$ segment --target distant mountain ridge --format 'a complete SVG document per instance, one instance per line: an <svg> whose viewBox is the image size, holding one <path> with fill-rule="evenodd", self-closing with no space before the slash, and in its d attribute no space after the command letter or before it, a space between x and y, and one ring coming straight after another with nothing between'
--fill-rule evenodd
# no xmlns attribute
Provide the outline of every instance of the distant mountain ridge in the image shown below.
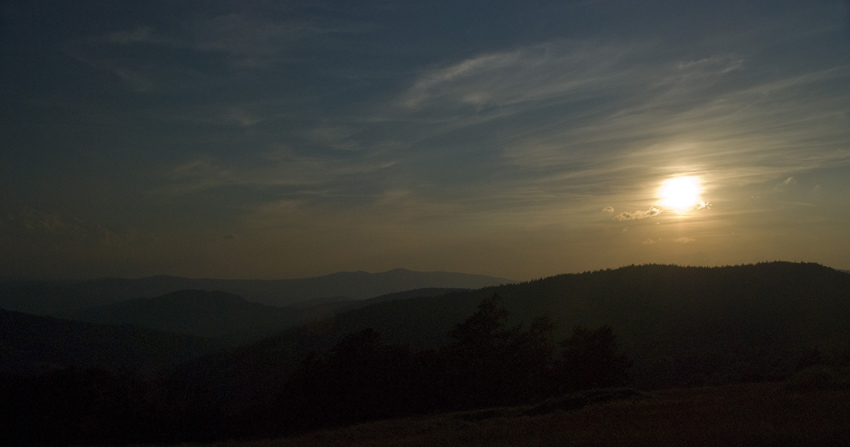
<svg viewBox="0 0 850 447"><path fill-rule="evenodd" d="M338 297L337 301L348 299L361 300L419 288L455 288L472 289L514 282L505 278L449 272L419 272L403 269L396 269L379 273L355 272L341 272L318 277L280 280L243 280L197 279L167 276L159 276L137 279L108 278L76 281L12 281L0 283L0 308L40 315L58 315L72 310L100 306L136 298L150 298L181 290L219 291L238 295L249 301L271 306L284 307L300 302L321 298Z"/></svg>

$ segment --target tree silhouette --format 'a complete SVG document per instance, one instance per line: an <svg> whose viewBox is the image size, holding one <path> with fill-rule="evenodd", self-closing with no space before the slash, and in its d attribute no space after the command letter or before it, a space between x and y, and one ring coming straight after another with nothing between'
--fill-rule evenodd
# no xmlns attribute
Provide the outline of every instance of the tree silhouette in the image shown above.
<svg viewBox="0 0 850 447"><path fill-rule="evenodd" d="M484 299L478 306L476 312L459 324L450 332L450 336L455 340L454 346L480 350L487 350L496 349L499 345L503 345L515 332L505 328L509 312L503 307L499 294L495 294L490 298Z"/></svg>
<svg viewBox="0 0 850 447"><path fill-rule="evenodd" d="M537 318L532 321L528 330L523 331L521 326L508 327L507 322L509 314L498 295L494 295L480 303L475 313L454 328L450 334L454 341L445 351L452 376L450 384L458 407L513 404L525 402L541 395L546 388L545 384L552 364L555 345L553 335L555 323L547 318Z"/></svg>
<svg viewBox="0 0 850 447"><path fill-rule="evenodd" d="M595 329L590 329L581 326L574 328L572 336L561 342L561 360L557 374L560 378L560 386L562 390L569 390L621 386L628 385L628 371L632 363L627 357L619 352L616 338L611 327L607 324Z"/></svg>
<svg viewBox="0 0 850 447"><path fill-rule="evenodd" d="M513 401L520 402L532 400L540 398L547 394L551 388L552 372L554 365L556 346L554 332L557 326L556 322L546 317L536 317L530 324L528 330L517 333L512 344L510 352L511 358L507 359L513 367L510 379L514 384L515 396Z"/></svg>
<svg viewBox="0 0 850 447"><path fill-rule="evenodd" d="M326 357L314 354L307 357L289 379L279 400L283 421L290 429L299 430L407 414L414 412L419 408L415 398L422 394L421 372L416 357L407 346L386 345L378 332L370 328L346 336L333 346Z"/></svg>

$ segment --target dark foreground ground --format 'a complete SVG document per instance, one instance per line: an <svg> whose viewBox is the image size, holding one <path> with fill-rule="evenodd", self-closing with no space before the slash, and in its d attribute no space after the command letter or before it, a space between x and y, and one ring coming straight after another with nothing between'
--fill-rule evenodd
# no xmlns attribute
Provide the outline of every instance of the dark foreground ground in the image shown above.
<svg viewBox="0 0 850 447"><path fill-rule="evenodd" d="M221 442L207 446L214 447L397 446L401 447L426 446L680 446L850 446L850 387L810 386L805 383L759 383L638 393L627 397L566 410L573 404L560 402L547 406L495 409L375 422L331 430L320 431L296 437L262 440Z"/></svg>

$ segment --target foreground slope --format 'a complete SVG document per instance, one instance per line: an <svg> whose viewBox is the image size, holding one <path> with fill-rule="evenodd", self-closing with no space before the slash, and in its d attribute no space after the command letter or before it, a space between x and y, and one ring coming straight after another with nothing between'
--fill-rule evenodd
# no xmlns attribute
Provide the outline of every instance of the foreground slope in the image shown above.
<svg viewBox="0 0 850 447"><path fill-rule="evenodd" d="M637 398L587 406L576 410L530 415L522 408L509 408L381 421L312 433L296 437L193 445L212 447L323 447L344 446L371 447L404 445L408 447L458 445L471 447L530 446L540 447L583 446L689 446L693 447L727 445L746 446L830 446L850 445L850 388L795 391L780 383L767 383L656 391Z"/></svg>

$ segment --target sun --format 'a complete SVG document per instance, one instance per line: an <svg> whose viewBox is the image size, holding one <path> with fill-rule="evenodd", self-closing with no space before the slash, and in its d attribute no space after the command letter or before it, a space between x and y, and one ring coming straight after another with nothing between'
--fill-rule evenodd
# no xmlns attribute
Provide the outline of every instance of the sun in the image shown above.
<svg viewBox="0 0 850 447"><path fill-rule="evenodd" d="M700 196L701 190L698 177L677 177L669 179L663 182L660 191L661 202L664 207L676 210L681 212L699 205L701 201Z"/></svg>

